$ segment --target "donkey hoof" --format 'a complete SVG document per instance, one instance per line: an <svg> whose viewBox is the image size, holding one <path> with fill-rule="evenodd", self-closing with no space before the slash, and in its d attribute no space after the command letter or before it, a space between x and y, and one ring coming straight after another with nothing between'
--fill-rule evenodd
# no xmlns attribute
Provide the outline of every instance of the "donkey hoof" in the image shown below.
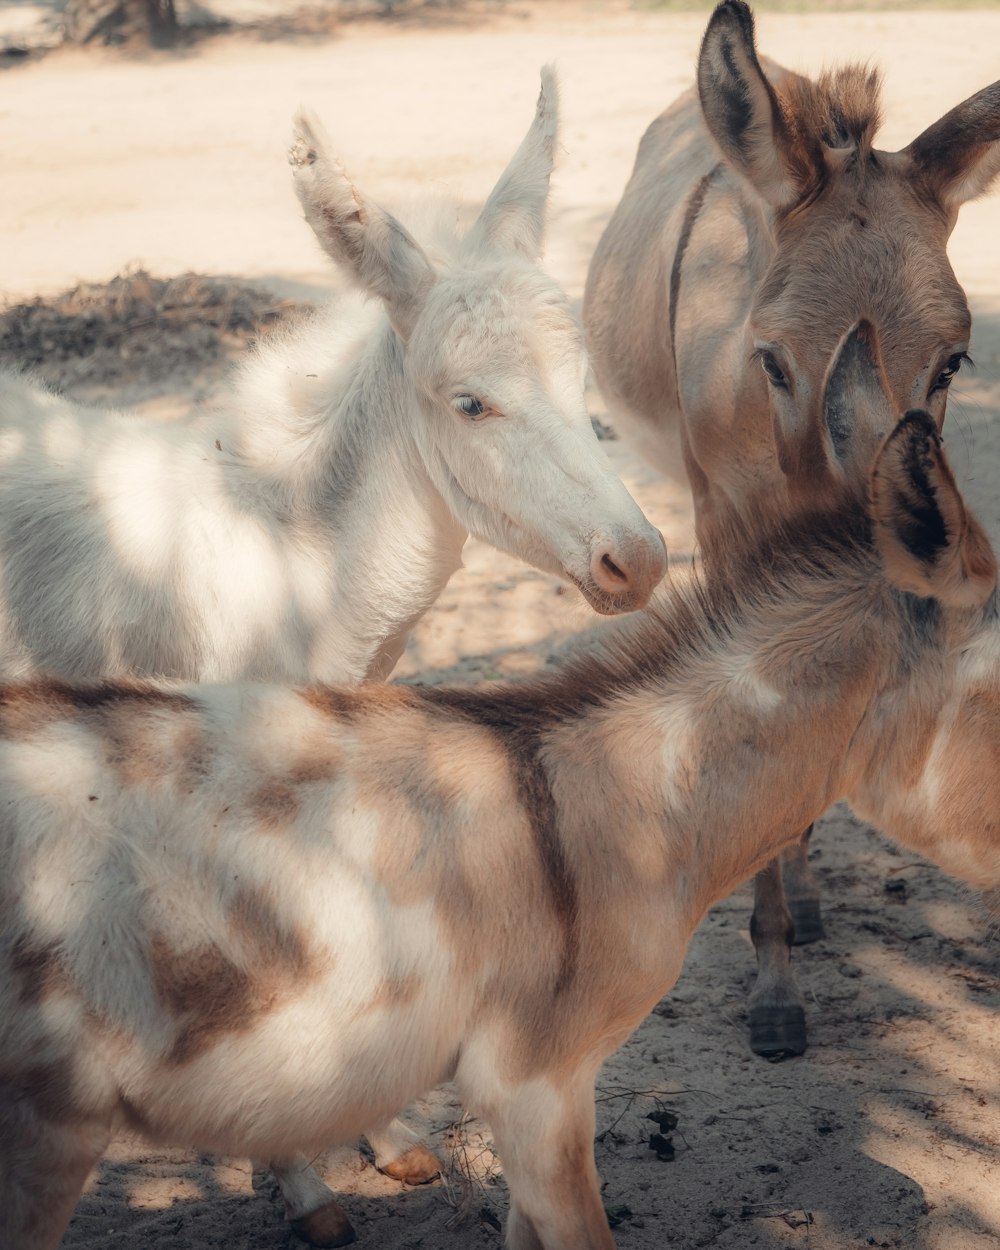
<svg viewBox="0 0 1000 1250"><path fill-rule="evenodd" d="M804 898L804 899L789 900L788 904L794 928L793 945L803 945L823 939L824 933L819 899Z"/></svg>
<svg viewBox="0 0 1000 1250"><path fill-rule="evenodd" d="M330 1202L302 1216L290 1220L292 1229L297 1237L315 1247L327 1248L347 1246L356 1240L356 1234L343 1208L337 1202Z"/></svg>
<svg viewBox="0 0 1000 1250"><path fill-rule="evenodd" d="M784 1007L753 1007L750 1012L750 1043L752 1051L756 1054L772 1060L776 1060L803 1054L807 1046L805 1015L802 1007L793 1005Z"/></svg>
<svg viewBox="0 0 1000 1250"><path fill-rule="evenodd" d="M426 1147L418 1144L410 1148L398 1158L384 1164L379 1164L379 1170L394 1179L410 1185L419 1185L427 1183L436 1178L441 1173L441 1164L437 1157Z"/></svg>

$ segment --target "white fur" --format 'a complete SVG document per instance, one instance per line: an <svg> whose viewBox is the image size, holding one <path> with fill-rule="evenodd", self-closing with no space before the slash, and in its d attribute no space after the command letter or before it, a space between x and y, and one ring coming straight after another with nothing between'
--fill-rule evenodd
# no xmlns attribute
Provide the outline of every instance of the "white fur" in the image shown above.
<svg viewBox="0 0 1000 1250"><path fill-rule="evenodd" d="M583 398L585 352L563 294L522 248L504 245L510 226L540 243L556 114L554 82L546 72L537 121L467 239L451 238L448 258L436 266L399 222L362 198L325 150L309 147L301 133L293 157L297 189L321 241L362 289L259 354L243 369L227 409L177 424L150 422L74 404L11 374L0 376L0 576L0 672L22 675L46 670L73 677L127 672L215 680L243 677L342 680L388 675L411 629L458 566L469 532L544 569L573 579L600 611L624 611L643 605L666 568L662 542L616 477L591 430ZM473 421L454 407L462 394L481 400L492 414ZM622 575L608 574L605 554Z"/></svg>

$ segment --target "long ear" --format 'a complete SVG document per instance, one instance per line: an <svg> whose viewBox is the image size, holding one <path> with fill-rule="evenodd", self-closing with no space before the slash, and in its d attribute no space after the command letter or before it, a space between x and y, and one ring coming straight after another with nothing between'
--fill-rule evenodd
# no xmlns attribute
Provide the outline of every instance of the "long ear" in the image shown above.
<svg viewBox="0 0 1000 1250"><path fill-rule="evenodd" d="M722 0L711 17L701 47L697 73L698 91L707 127L730 164L747 179L766 202L776 209L790 208L799 199L800 187L793 174L792 143L774 88L763 73L755 51L753 15L743 0Z"/></svg>
<svg viewBox="0 0 1000 1250"><path fill-rule="evenodd" d="M876 539L889 578L899 589L955 607L981 606L993 592L997 579L997 564L988 539L977 521L967 512L942 449L940 437L932 417L926 411L911 411L903 418L882 445L872 476L871 497Z"/></svg>
<svg viewBox="0 0 1000 1250"><path fill-rule="evenodd" d="M880 355L875 328L868 320L859 320L843 337L835 352L825 378L822 405L822 429L830 461L849 476L859 481L866 481L877 450L886 434L896 423L898 412L892 402Z"/></svg>
<svg viewBox="0 0 1000 1250"><path fill-rule="evenodd" d="M332 153L325 132L317 120L301 111L294 118L294 141L289 153L296 191L307 219L324 249L338 263L345 266L362 289L383 299L393 325L404 341L408 338L436 276L422 249L396 218L372 202L364 200Z"/></svg>
<svg viewBox="0 0 1000 1250"><path fill-rule="evenodd" d="M849 483L865 489L875 453L886 432L895 425L898 414L890 398L878 347L876 332L871 323L863 319L854 324L841 338L828 367L820 401L812 410L807 423L786 430L780 409L775 412L774 433L779 463L792 484L809 492L821 483Z"/></svg>
<svg viewBox="0 0 1000 1250"><path fill-rule="evenodd" d="M985 192L1000 171L1000 81L985 88L951 110L917 137L903 152L911 158L915 168L929 181L945 206L955 209L963 203Z"/></svg>
<svg viewBox="0 0 1000 1250"><path fill-rule="evenodd" d="M544 66L541 71L541 87L534 120L520 146L488 198L467 238L475 246L497 247L512 250L534 261L540 256L544 240L546 207L553 168L558 127L558 88L553 66Z"/></svg>

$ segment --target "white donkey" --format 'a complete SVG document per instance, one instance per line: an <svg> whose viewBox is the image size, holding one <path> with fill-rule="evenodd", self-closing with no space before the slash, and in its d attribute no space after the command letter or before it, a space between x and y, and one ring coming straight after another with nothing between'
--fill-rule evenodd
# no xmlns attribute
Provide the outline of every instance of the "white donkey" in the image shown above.
<svg viewBox="0 0 1000 1250"><path fill-rule="evenodd" d="M0 672L90 676L125 671L208 680L247 676L341 680L387 675L412 628L458 566L468 533L574 582L598 611L611 613L641 608L665 571L664 546L612 470L590 427L582 390L587 361L563 292L537 267L558 120L554 80L547 70L534 124L470 231L435 262L398 220L360 195L303 117L291 155L297 192L320 243L362 289L296 334L256 355L225 413L199 415L186 424L144 422L81 407L7 376L0 386L0 558L2 565Z"/></svg>
<svg viewBox="0 0 1000 1250"><path fill-rule="evenodd" d="M172 426L84 408L11 376L0 378L0 672L12 677L44 672L67 678L131 674L203 680L248 679L350 681L389 674L411 629L457 568L468 533L573 581L599 612L641 608L665 571L665 546L612 471L592 431L584 403L585 355L564 295L538 266L557 126L557 96L552 71L543 70L538 115L466 237L438 238L436 262L395 218L362 196L326 149L314 125L299 117L291 157L298 196L321 243L361 290L252 360L227 411ZM353 1237L345 1215L313 1172L291 1164L276 1169L297 1232L318 1244L342 1245ZM379 1166L404 1180L426 1179L438 1164L397 1122L389 1132L369 1133Z"/></svg>
<svg viewBox="0 0 1000 1250"><path fill-rule="evenodd" d="M1000 81L970 96L897 153L874 148L880 113L878 74L866 66L847 66L813 81L757 57L752 14L743 0L722 0L708 24L698 62L697 93L688 92L651 123L640 143L633 173L590 263L583 313L596 376L618 427L635 435L651 461L667 469L678 441L696 507L697 536L709 555L747 508L784 514L811 497L819 451L809 414L825 397L824 381L835 346L851 324L863 318L873 322L882 343L887 387L896 411L923 406L943 423L949 384L966 359L970 329L969 306L947 258L946 245L962 204L985 191L1000 170ZM818 886L807 861L808 829L800 843L758 877L752 931L761 972L750 1002L751 1046L761 1054L801 1053L806 1044L804 1001L790 970L789 941L812 942L822 934ZM893 408L880 405L861 413L842 408L836 438L852 420L873 449L893 419Z"/></svg>
<svg viewBox="0 0 1000 1250"><path fill-rule="evenodd" d="M931 416L913 412L888 436L871 482L843 486L837 505L787 529L734 529L728 565L711 583L678 588L606 657L588 656L550 679L477 690L370 685L358 688L30 683L0 687L0 1237L4 1250L53 1250L89 1172L118 1125L209 1150L280 1154L346 1139L447 1077L491 1124L511 1192L508 1250L613 1250L595 1167L593 1083L599 1067L678 977L689 937L708 907L778 852L836 798L1000 901L1000 631L994 554L954 485Z"/></svg>

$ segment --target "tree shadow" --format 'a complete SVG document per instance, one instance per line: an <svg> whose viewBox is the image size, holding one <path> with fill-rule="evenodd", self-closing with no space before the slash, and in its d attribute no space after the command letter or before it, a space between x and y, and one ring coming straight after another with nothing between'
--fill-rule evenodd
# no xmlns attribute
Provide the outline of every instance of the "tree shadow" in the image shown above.
<svg viewBox="0 0 1000 1250"><path fill-rule="evenodd" d="M82 48L153 66L196 56L207 43L223 38L266 43L309 44L337 39L345 26L368 23L397 29L476 30L511 11L511 0L312 0L306 3L287 5L278 3L213 7L193 0L176 0L178 25L168 38L151 39L148 32L126 26L109 26L82 44L67 38L61 18L66 0L38 0L34 7L47 10L39 22L21 27L5 39L0 32L0 70L17 68L63 50ZM33 0L14 0L18 5L31 6Z"/></svg>

